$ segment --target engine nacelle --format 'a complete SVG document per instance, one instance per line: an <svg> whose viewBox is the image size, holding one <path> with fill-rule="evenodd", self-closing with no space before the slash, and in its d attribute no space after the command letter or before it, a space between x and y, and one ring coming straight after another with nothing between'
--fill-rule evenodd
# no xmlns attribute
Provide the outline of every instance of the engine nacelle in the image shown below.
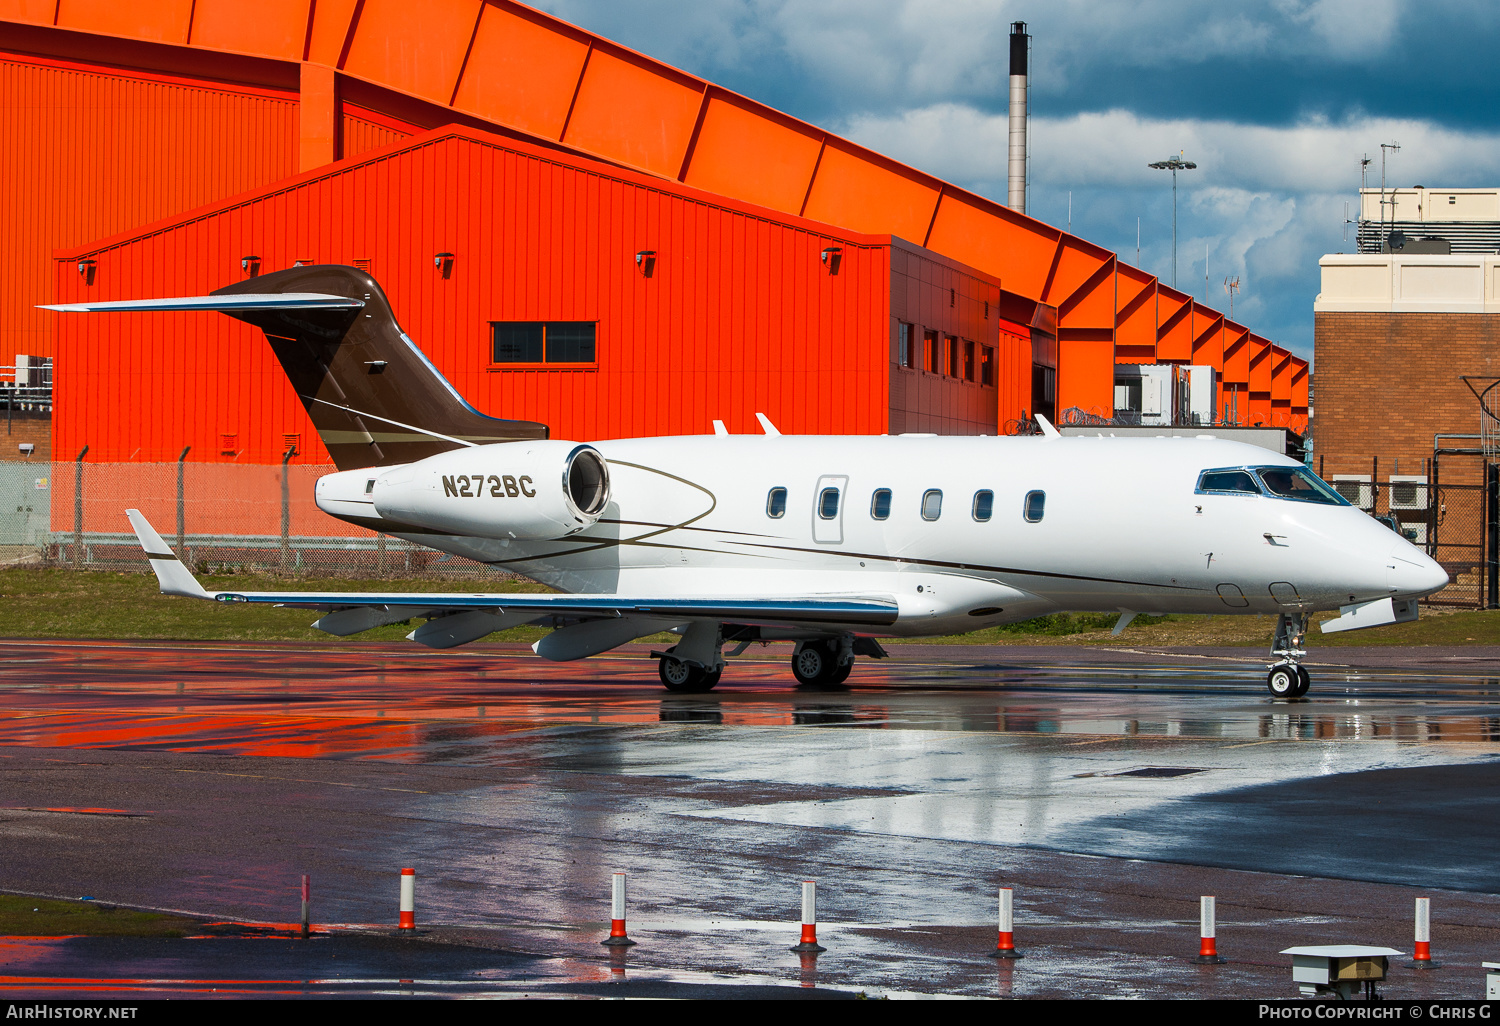
<svg viewBox="0 0 1500 1026"><path fill-rule="evenodd" d="M565 440L502 442L447 452L385 471L376 476L370 496L380 517L457 535L538 540L565 537L594 525L610 499L608 468L603 456L591 446Z"/></svg>

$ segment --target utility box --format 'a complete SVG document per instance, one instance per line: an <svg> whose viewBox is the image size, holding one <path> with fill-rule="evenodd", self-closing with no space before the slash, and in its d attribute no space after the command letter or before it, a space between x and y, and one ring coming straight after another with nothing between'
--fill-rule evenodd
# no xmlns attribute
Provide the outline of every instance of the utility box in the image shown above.
<svg viewBox="0 0 1500 1026"><path fill-rule="evenodd" d="M1347 1000L1363 987L1367 997L1376 997L1375 985L1387 977L1389 956L1402 956L1402 952L1389 948L1358 945L1322 945L1289 948L1281 952L1293 957L1293 982L1297 984L1302 995L1333 994Z"/></svg>
<svg viewBox="0 0 1500 1026"><path fill-rule="evenodd" d="M1500 963L1482 963L1482 967L1486 970L1486 1000L1500 1000Z"/></svg>
<svg viewBox="0 0 1500 1026"><path fill-rule="evenodd" d="M1391 510L1426 510L1428 506L1428 478L1424 475L1391 475L1388 479L1388 505Z"/></svg>
<svg viewBox="0 0 1500 1026"><path fill-rule="evenodd" d="M1330 482L1339 494L1357 508L1367 511L1374 509L1374 483L1371 475L1344 475L1334 474Z"/></svg>

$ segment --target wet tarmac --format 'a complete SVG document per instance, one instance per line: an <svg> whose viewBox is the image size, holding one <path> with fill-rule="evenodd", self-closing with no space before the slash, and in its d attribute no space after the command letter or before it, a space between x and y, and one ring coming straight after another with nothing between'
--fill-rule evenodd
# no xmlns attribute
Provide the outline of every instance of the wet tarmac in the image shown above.
<svg viewBox="0 0 1500 1026"><path fill-rule="evenodd" d="M1500 961L1500 820L1500 648L1344 650L1313 661L1314 688L1305 702L1271 701L1259 652L901 647L892 661L862 664L846 690L793 689L782 645L746 653L708 696L667 695L642 649L576 664L545 664L518 646L476 646L441 654L404 646L0 643L0 889L184 911L219 919L277 923L296 917L300 873L312 874L314 920L337 928L308 942L273 935L191 941L15 940L0 951L0 985L19 996L101 987L154 992L293 994L759 993L754 988L884 995L1296 997L1282 948L1301 943L1364 942L1411 950L1412 897L1432 896L1436 973L1393 969L1390 996L1482 997L1481 961ZM613 870L631 873L631 933L641 944L613 963L601 947ZM793 954L800 879L818 878L823 955L806 965ZM994 965L994 888L1016 888L1018 964ZM417 868L420 939L389 938L400 867ZM1217 894L1222 966L1196 966L1198 895Z"/></svg>

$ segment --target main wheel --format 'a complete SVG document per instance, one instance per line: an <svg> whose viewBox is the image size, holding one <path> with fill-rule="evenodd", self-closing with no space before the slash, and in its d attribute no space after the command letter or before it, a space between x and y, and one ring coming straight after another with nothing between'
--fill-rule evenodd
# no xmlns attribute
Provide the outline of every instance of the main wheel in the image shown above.
<svg viewBox="0 0 1500 1026"><path fill-rule="evenodd" d="M830 674L836 670L832 651L825 643L815 642L807 642L802 645L794 655L792 661L792 670L799 683L803 685L815 685L830 683Z"/></svg>
<svg viewBox="0 0 1500 1026"><path fill-rule="evenodd" d="M1298 698L1305 696L1310 687L1310 675L1306 668L1299 664L1296 668L1299 679L1299 682L1293 697Z"/></svg>
<svg viewBox="0 0 1500 1026"><path fill-rule="evenodd" d="M845 682L851 674L854 667L854 662L852 661L835 667L827 683L835 685L841 684Z"/></svg>
<svg viewBox="0 0 1500 1026"><path fill-rule="evenodd" d="M1301 683L1301 678L1297 666L1290 664L1279 664L1270 670L1267 680L1267 685L1273 697L1280 699L1294 698Z"/></svg>
<svg viewBox="0 0 1500 1026"><path fill-rule="evenodd" d="M678 659L664 655L659 661L659 677L664 686L670 691L676 693L700 693L709 691L717 684L720 677L720 671L709 672Z"/></svg>

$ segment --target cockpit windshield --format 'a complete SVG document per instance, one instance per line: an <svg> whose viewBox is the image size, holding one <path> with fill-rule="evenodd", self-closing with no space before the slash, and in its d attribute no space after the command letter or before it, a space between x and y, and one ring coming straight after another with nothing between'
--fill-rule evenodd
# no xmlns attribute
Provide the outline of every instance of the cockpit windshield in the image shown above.
<svg viewBox="0 0 1500 1026"><path fill-rule="evenodd" d="M1332 488L1304 467L1262 467L1255 470L1269 493L1278 497L1321 504L1345 506L1350 504Z"/></svg>
<svg viewBox="0 0 1500 1026"><path fill-rule="evenodd" d="M1345 499L1315 475L1303 467L1272 466L1268 467L1235 467L1206 470L1200 474L1196 491L1202 494L1257 495L1330 505L1350 505Z"/></svg>

